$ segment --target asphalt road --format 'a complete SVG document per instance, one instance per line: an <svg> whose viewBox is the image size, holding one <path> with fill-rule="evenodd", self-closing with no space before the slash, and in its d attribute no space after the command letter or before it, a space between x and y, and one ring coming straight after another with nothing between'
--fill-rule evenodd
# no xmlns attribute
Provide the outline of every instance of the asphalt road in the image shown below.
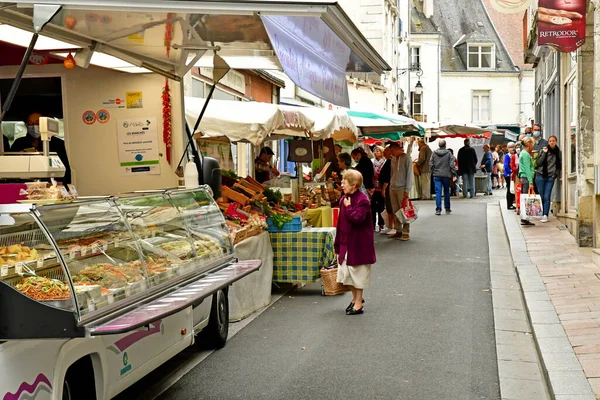
<svg viewBox="0 0 600 400"><path fill-rule="evenodd" d="M297 399L307 398L330 399L500 399L491 297L488 246L486 228L486 205L481 197L474 201L454 201L452 215L434 216L434 202L421 202L420 219L414 223L411 242L402 242L376 235L378 262L373 268L371 286L365 293L365 314L346 317L344 310L350 299L349 294L332 297L320 297L320 283L311 284L285 296L229 341L225 348L212 354L159 398L164 400L203 399Z"/></svg>

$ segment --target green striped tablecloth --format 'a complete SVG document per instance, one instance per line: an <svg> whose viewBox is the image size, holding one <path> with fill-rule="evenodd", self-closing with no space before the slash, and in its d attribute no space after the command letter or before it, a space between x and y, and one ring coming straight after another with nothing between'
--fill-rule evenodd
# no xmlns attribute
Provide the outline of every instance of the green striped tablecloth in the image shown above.
<svg viewBox="0 0 600 400"><path fill-rule="evenodd" d="M334 248L334 241L336 228L305 228L300 232L270 233L271 243L273 251L273 281L278 282L297 283L295 282L307 283L314 282L320 278L320 268L336 264L336 258Z"/></svg>

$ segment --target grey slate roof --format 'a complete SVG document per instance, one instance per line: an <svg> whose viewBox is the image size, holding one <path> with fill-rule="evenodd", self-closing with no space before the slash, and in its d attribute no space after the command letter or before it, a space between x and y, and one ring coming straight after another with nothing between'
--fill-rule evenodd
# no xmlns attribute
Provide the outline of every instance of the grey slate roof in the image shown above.
<svg viewBox="0 0 600 400"><path fill-rule="evenodd" d="M496 60L495 71L506 72L515 71L515 67L510 57L492 23L481 0L434 0L434 15L427 20L422 12L422 2L418 0L411 0L413 5L411 23L411 34L441 32L441 72L454 72L467 71L467 43L491 43L495 44ZM455 49L453 46L459 42Z"/></svg>

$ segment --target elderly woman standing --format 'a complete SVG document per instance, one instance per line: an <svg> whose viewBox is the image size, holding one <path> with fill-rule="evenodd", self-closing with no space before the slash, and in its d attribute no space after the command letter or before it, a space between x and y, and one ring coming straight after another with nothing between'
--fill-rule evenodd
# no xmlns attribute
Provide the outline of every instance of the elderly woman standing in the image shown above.
<svg viewBox="0 0 600 400"><path fill-rule="evenodd" d="M335 241L335 250L338 255L338 269L337 282L351 287L352 295L352 301L346 309L346 315L358 315L364 312L363 290L370 284L370 268L376 261L374 242L374 237L369 198L359 190L363 183L363 177L358 171L349 170L344 173L342 183L344 194L340 200L340 210Z"/></svg>
<svg viewBox="0 0 600 400"><path fill-rule="evenodd" d="M523 148L519 156L519 177L521 181L523 194L528 194L530 185L533 185L534 175L533 159L531 155L535 142L533 138L529 137L525 137L522 142ZM536 225L528 220L521 218L521 225L528 226Z"/></svg>

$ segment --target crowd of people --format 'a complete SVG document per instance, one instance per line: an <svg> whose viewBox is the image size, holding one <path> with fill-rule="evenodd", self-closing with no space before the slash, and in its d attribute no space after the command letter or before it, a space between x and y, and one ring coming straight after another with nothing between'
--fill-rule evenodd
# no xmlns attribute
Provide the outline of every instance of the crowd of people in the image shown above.
<svg viewBox="0 0 600 400"><path fill-rule="evenodd" d="M464 198L476 196L475 175L480 169L487 176L487 190L484 195L491 195L494 189L506 188L507 208L519 212L519 196L535 190L541 196L543 213L542 222L547 222L550 210L552 188L562 168L561 155L555 135L547 141L541 137L541 126L535 125L520 136L518 141L494 147L485 144L483 156L480 163L475 149L471 146L470 139L466 139L456 158L443 139L438 140L438 149L433 152L423 139L418 140L419 155L414 162L404 148L404 143L392 142L385 147L375 146L372 150L372 158L361 148L354 149L349 155L336 148L338 166L343 193L340 203L340 214L335 242L335 249L338 256L338 270L337 281L351 288L352 299L346 310L346 315L358 315L364 312L363 290L368 286L370 279L370 267L376 260L374 244L374 231L402 241L410 241L410 224L397 218L398 212L407 206L412 188L416 185L419 198L423 200L431 199L431 182L435 192L436 215L451 214L451 196L461 192ZM535 224L524 217L520 224L528 226Z"/></svg>

